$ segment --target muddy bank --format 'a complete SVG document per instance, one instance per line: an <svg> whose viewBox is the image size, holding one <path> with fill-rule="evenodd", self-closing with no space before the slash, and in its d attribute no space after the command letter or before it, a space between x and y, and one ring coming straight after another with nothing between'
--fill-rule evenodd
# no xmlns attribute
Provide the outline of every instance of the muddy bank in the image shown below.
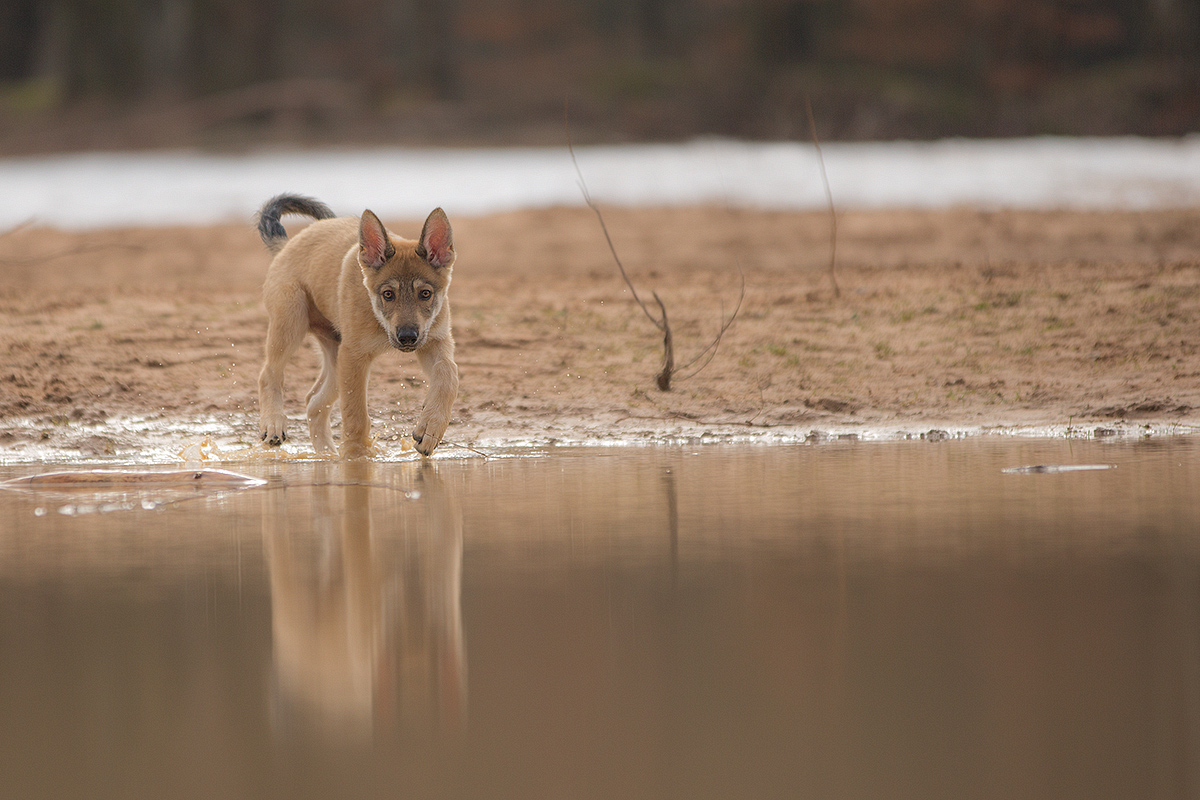
<svg viewBox="0 0 1200 800"><path fill-rule="evenodd" d="M840 214L836 297L828 273L828 218L822 213L756 212L705 208L607 211L608 226L640 292L657 291L667 305L682 363L701 351L736 304L743 272L746 299L710 364L666 393L655 388L662 338L637 308L614 267L594 218L586 210L560 209L453 219L459 256L451 293L462 385L448 440L460 443L522 437L606 438L740 431L768 436L845 428L922 430L1014 425L1123 430L1146 424L1187 432L1200 418L1200 211L1084 212L869 211ZM137 453L138 434L87 433L87 424L130 417L206 421L207 429L250 438L257 416L256 382L266 321L258 294L269 259L250 226L69 232L24 227L0 235L0 442L10 450L63 442L99 453ZM396 353L375 363L370 406L381 439L399 441L410 430L425 387L414 358ZM289 371L288 412L300 416L302 397L319 369L315 352L303 350ZM394 232L414 236L421 220L388 220Z"/></svg>

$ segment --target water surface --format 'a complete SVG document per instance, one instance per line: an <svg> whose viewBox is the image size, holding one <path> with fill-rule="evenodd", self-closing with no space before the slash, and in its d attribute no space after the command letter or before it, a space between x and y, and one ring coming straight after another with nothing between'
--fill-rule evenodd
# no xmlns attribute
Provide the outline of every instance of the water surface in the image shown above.
<svg viewBox="0 0 1200 800"><path fill-rule="evenodd" d="M193 488L0 493L0 797L104 797L923 798L1194 798L1200 780L1200 439L1130 441L987 439L746 447L553 448L500 458L381 464L291 463L225 465L269 481L265 487L213 494ZM1012 473L1004 470L1029 465L1107 466L1103 469ZM50 469L4 466L0 480Z"/></svg>

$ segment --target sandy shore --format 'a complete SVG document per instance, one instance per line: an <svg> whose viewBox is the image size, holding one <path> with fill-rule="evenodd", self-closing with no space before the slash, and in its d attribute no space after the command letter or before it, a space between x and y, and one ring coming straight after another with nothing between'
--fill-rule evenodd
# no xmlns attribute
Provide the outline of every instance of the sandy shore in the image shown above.
<svg viewBox="0 0 1200 800"><path fill-rule="evenodd" d="M586 210L558 209L453 219L459 256L451 295L463 386L447 440L458 444L521 440L643 440L702 435L801 438L811 431L922 431L1054 426L1090 433L1141 429L1189 432L1200 418L1200 211L1092 212L869 211L839 214L836 297L829 276L829 219L824 213L757 212L702 208L606 211L617 247L640 293L658 292L668 309L681 364L700 353L735 307L744 273L745 300L710 364L664 393L655 387L663 343L622 282L594 217ZM0 234L0 445L8 454L62 452L138 457L138 436L104 423L128 418L203 423L202 428L230 440L252 441L257 415L256 381L266 323L258 292L269 260L249 222L244 226L66 232L23 227ZM424 390L415 359L398 353L375 362L370 407L381 443L401 442L410 430ZM300 417L303 394L318 372L316 355L305 348L289 371L289 413ZM387 221L402 236L419 232L420 219ZM291 427L298 449L307 448L307 433L299 421Z"/></svg>

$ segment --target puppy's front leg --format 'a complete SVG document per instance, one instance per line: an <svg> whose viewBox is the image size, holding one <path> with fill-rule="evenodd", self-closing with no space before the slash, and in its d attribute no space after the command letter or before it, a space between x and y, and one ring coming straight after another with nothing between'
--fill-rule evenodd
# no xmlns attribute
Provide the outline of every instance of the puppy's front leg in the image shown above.
<svg viewBox="0 0 1200 800"><path fill-rule="evenodd" d="M374 452L373 443L369 435L370 423L367 407L367 385L372 357L359 353L348 353L344 346L337 362L339 397L342 419L342 440L339 453L343 459L367 458Z"/></svg>
<svg viewBox="0 0 1200 800"><path fill-rule="evenodd" d="M424 455L429 456L441 441L450 421L452 406L457 395L459 381L457 367L454 361L454 345L452 339L439 339L430 341L416 353L429 385L426 397L413 434L417 450Z"/></svg>

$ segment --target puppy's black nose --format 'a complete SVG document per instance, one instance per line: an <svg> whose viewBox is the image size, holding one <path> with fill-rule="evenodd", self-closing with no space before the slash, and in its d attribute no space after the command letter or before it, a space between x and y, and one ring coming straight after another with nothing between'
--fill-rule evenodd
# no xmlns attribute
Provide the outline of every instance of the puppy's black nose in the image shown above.
<svg viewBox="0 0 1200 800"><path fill-rule="evenodd" d="M415 327L404 327L396 329L396 340L402 346L410 347L416 345L420 331Z"/></svg>

